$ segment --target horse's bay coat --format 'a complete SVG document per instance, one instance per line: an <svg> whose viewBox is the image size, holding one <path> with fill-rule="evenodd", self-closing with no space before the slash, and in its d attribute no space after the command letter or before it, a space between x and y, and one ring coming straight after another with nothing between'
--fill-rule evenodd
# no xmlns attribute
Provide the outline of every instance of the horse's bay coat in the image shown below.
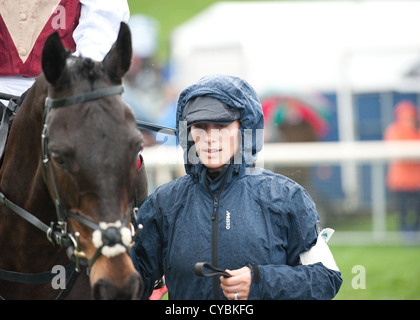
<svg viewBox="0 0 420 320"><path fill-rule="evenodd" d="M140 209L138 223L142 223L144 227L137 240L132 252L133 263L144 279L146 287L144 297L150 295L155 281L165 274L170 299L214 299L212 277L199 277L194 274L194 267L197 262L212 262L213 223L217 223L217 264L219 268L232 270L250 265L253 278L249 299L330 299L335 296L342 282L340 272L331 270L320 263L309 265L299 265L299 254L308 250L316 243L317 235L315 226L319 219L314 203L306 191L295 182L281 175L259 168L253 169L251 165L262 146L262 136L256 132L263 129L263 116L261 107L255 92L246 82L234 77L216 75L204 78L181 93L178 103L177 126L181 146L191 145L182 138L182 110L189 99L201 95L212 96L241 111L241 131L244 136L244 129L253 129L253 139L244 139L242 164L233 164L229 171L226 166L219 178L208 182L213 194L217 195L224 176L228 175L218 202L218 219L214 219L214 201L205 185L206 169L201 163L186 166L187 174L158 188L144 203ZM225 298L219 287L219 298ZM228 92L224 92L221 87L230 88Z"/></svg>

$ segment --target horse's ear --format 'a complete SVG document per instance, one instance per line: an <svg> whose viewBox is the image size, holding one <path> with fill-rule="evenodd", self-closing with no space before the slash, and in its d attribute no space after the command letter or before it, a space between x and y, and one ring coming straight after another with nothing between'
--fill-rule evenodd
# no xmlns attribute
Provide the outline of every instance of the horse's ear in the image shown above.
<svg viewBox="0 0 420 320"><path fill-rule="evenodd" d="M110 50L105 57L103 61L103 65L105 70L111 79L116 82L120 82L122 78L129 68L131 63L132 54L132 50L131 33L127 24L121 21L119 33L116 41Z"/></svg>
<svg viewBox="0 0 420 320"><path fill-rule="evenodd" d="M42 68L46 78L52 85L56 85L57 81L63 72L65 68L66 64L67 52L62 43L57 32L54 32L49 36L45 42L42 54Z"/></svg>

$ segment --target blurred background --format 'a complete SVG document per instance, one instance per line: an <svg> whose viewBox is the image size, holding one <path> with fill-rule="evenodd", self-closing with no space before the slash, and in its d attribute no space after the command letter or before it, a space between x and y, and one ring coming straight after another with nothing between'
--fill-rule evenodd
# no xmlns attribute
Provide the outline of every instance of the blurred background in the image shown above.
<svg viewBox="0 0 420 320"><path fill-rule="evenodd" d="M420 18L420 1L343 1L245 1L129 0L134 54L132 65L125 79L125 98L135 112L137 119L175 128L176 102L180 91L208 73L224 73L242 77L256 89L262 103L265 117L265 146L259 156L258 165L290 177L305 187L316 202L322 225L336 230L329 244L345 281L336 299L420 299L420 133L419 124L420 84ZM185 173L182 156L174 136L142 130L147 139L143 154L148 172L150 193L160 185Z"/></svg>

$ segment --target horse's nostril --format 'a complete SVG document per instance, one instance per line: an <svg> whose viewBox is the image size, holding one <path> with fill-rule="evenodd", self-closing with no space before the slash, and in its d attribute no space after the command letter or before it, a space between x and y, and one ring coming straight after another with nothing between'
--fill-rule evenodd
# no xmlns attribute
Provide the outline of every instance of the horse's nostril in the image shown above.
<svg viewBox="0 0 420 320"><path fill-rule="evenodd" d="M137 272L133 272L128 280L124 286L120 287L113 283L107 278L103 278L99 280L94 284L92 292L92 297L96 300L133 300L140 299L143 292L144 287L142 279Z"/></svg>

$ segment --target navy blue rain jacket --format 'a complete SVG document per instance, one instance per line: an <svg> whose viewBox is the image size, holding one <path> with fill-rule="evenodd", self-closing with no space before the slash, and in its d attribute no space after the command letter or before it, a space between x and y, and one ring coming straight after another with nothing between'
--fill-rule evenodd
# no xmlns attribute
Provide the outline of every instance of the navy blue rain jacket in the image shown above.
<svg viewBox="0 0 420 320"><path fill-rule="evenodd" d="M242 163L226 165L221 175L214 181L207 177L206 168L202 163L188 164L188 152L185 156L187 174L158 188L143 204L138 214L138 221L143 227L131 252L134 265L145 281L144 299L152 293L154 282L164 275L168 289L170 299L224 299L218 275L214 285L212 277L200 277L194 274L194 267L197 262L209 262L223 269L235 270L248 265L251 269L252 279L249 299L332 299L340 288L342 281L340 272L331 270L320 263L309 265L300 265L299 254L309 250L317 241L316 225L319 219L314 203L306 191L299 185L290 179L263 169L251 167L262 145L263 115L261 105L254 90L244 81L235 77L216 75L206 77L183 91L178 99L177 120L177 130L181 144L185 150L191 145L182 129L182 111L188 100L197 96L206 95L219 99L228 105L239 109L241 114L241 131L244 136L252 130L252 138L243 137L242 154Z"/></svg>

